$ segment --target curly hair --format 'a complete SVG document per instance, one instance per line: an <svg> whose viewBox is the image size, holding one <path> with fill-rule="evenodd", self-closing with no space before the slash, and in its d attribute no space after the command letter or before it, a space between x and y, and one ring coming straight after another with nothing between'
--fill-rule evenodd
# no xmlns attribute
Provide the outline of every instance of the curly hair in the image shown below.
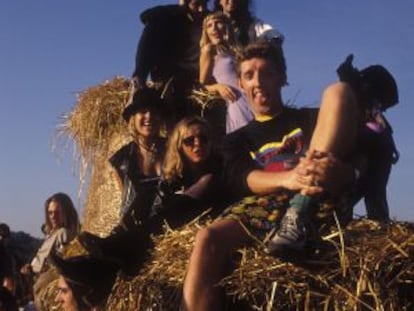
<svg viewBox="0 0 414 311"><path fill-rule="evenodd" d="M77 212L71 199L67 194L59 192L61 193L56 193L51 196L46 200L44 205L45 215L45 221L44 232L47 234L51 233L53 229L49 217L48 212L48 208L51 202L55 202L59 204L60 210L60 214L61 226L73 232L77 231L79 227L79 220Z"/></svg>
<svg viewBox="0 0 414 311"><path fill-rule="evenodd" d="M190 116L192 117L187 117L178 122L174 129L169 137L167 144L167 149L162 169L164 178L168 181L171 181L183 178L183 173L185 168L185 164L184 155L182 149L183 139L186 134L192 125L200 125L205 135L210 136L210 130L208 122L204 119L198 116Z"/></svg>

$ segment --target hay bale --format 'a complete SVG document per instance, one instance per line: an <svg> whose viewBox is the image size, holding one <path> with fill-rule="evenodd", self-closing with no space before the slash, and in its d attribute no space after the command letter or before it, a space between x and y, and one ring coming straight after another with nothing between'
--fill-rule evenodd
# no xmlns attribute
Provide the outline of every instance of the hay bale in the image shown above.
<svg viewBox="0 0 414 311"><path fill-rule="evenodd" d="M81 190L89 178L89 185L86 196L83 217L83 229L101 236L106 236L118 221L121 196L119 187L111 176L112 172L108 159L113 153L130 140L125 122L122 118L122 111L128 102L130 91L130 80L122 77L115 77L96 86L88 88L77 95L77 101L72 111L65 115L57 130L57 143L54 147L60 151L66 150L69 145L74 145L75 163L79 164Z"/></svg>
<svg viewBox="0 0 414 311"><path fill-rule="evenodd" d="M223 137L226 133L226 123L227 105L224 99L219 95L215 93L209 92L202 88L194 88L190 94L189 99L192 103L195 109L198 114L209 122L210 126L211 135L212 139L215 144L220 145Z"/></svg>
<svg viewBox="0 0 414 311"><path fill-rule="evenodd" d="M45 285L38 293L39 297L38 299L41 305L41 310L54 311L59 311L63 310L60 305L61 304L55 301L55 300L58 293L58 279L59 277L57 273L54 269L55 268L51 268L49 269L53 269L54 277L49 283L45 284Z"/></svg>
<svg viewBox="0 0 414 311"><path fill-rule="evenodd" d="M381 226L374 222L362 219L351 222L345 230L334 228L309 250L305 256L296 256L283 259L267 255L263 252L253 248L243 248L239 252L241 258L232 274L221 281L229 300L243 301L249 310L338 310L412 310L414 303L411 296L414 291L414 224L395 222L386 226ZM119 277L107 302L107 310L178 310L181 299L181 291L186 269L196 233L199 227L193 223L179 231L169 231L156 239L156 246L150 259L138 276L132 279L124 279Z"/></svg>

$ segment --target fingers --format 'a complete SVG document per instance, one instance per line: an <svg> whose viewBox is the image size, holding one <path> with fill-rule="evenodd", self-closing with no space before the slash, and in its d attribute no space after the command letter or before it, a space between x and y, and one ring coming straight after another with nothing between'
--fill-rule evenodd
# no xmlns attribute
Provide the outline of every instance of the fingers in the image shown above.
<svg viewBox="0 0 414 311"><path fill-rule="evenodd" d="M226 100L231 101L229 102L234 102L237 98L237 96L234 90L230 87L226 85L221 85L219 91L220 95Z"/></svg>
<svg viewBox="0 0 414 311"><path fill-rule="evenodd" d="M320 194L324 191L324 188L323 188L319 186L311 186L307 187L303 187L301 191L302 194L307 195L311 195L309 196Z"/></svg>

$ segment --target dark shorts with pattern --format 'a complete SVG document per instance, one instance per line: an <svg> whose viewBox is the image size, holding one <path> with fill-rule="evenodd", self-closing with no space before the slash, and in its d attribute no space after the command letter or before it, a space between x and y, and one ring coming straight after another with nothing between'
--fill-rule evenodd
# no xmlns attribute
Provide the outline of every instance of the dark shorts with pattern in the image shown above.
<svg viewBox="0 0 414 311"><path fill-rule="evenodd" d="M293 197L294 193L282 190L276 193L267 195L255 195L246 197L230 206L222 213L220 218L238 220L243 227L252 238L256 240L265 241L273 232L279 228L281 219L289 206L289 200ZM352 216L352 206L354 202L354 191L348 191L335 200L322 199L315 206L315 213L312 214L312 222L318 229L322 226L328 226L336 223L333 216L335 210L338 220L342 223L346 222L349 217Z"/></svg>

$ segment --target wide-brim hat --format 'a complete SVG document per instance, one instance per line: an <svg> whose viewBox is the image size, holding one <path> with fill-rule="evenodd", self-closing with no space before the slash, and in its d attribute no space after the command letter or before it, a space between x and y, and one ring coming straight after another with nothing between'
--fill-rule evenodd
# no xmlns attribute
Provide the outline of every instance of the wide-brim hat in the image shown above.
<svg viewBox="0 0 414 311"><path fill-rule="evenodd" d="M372 65L365 68L360 71L361 78L363 82L364 91L366 92L369 97L376 99L381 103L381 108L384 110L397 104L399 100L398 89L397 84L394 78L390 72L386 68L381 65Z"/></svg>
<svg viewBox="0 0 414 311"><path fill-rule="evenodd" d="M85 256L81 256L69 258L63 258L53 252L50 256L51 263L56 268L58 272L67 282L71 289L78 304L89 307L98 306L104 302L110 293L116 278L119 267L116 263L104 259Z"/></svg>
<svg viewBox="0 0 414 311"><path fill-rule="evenodd" d="M123 111L122 115L125 121L129 121L130 117L140 110L149 109L162 115L163 105L163 101L160 96L159 92L154 89L149 88L145 88L136 91L133 93L131 102Z"/></svg>

